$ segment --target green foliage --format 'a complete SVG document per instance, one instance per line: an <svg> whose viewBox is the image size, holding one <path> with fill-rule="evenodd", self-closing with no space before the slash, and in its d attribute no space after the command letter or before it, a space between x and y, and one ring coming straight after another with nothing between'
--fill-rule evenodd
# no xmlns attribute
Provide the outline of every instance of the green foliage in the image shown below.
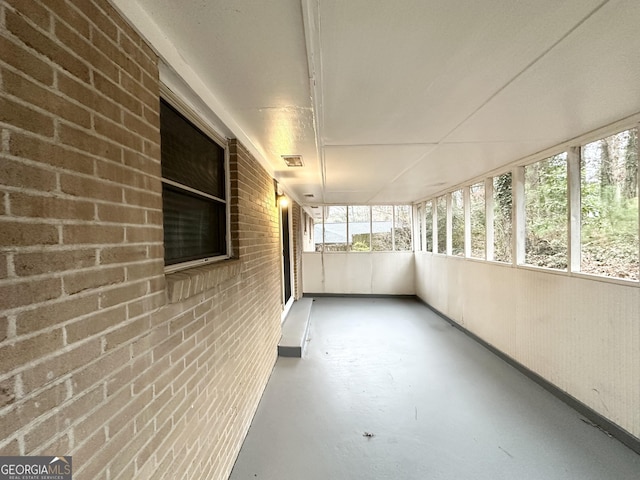
<svg viewBox="0 0 640 480"><path fill-rule="evenodd" d="M526 229L526 242L525 246L526 260L528 264L552 268L567 269L567 235L568 231L567 204L567 173L566 152L525 167Z"/></svg>
<svg viewBox="0 0 640 480"><path fill-rule="evenodd" d="M446 253L446 200L444 196L438 198L436 206L437 224L437 253Z"/></svg>
<svg viewBox="0 0 640 480"><path fill-rule="evenodd" d="M637 178L638 159L637 150L637 129L613 135L583 147L581 178L581 271L621 278L638 279L638 201Z"/></svg>
<svg viewBox="0 0 640 480"><path fill-rule="evenodd" d="M498 261L511 262L512 224L512 176L510 172L494 178L494 259Z"/></svg>
<svg viewBox="0 0 640 480"><path fill-rule="evenodd" d="M480 183L470 187L470 207L471 239L471 256L477 258L485 258L486 219L485 216L485 195L484 184Z"/></svg>

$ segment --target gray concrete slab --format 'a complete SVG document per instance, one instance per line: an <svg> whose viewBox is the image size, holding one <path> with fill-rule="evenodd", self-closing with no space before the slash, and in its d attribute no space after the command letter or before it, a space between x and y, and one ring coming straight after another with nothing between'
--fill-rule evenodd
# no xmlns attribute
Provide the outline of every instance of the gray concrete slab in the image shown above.
<svg viewBox="0 0 640 480"><path fill-rule="evenodd" d="M585 423L578 413L413 299L323 298L314 301L306 359L279 358L230 478L272 480L329 479L546 480L565 479L588 480L638 480L640 476L640 456L601 431Z"/></svg>

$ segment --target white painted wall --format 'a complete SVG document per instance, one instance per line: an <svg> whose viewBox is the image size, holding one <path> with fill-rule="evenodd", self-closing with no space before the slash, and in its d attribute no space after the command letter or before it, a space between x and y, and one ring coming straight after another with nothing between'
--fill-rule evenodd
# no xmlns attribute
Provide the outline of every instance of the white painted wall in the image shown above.
<svg viewBox="0 0 640 480"><path fill-rule="evenodd" d="M423 252L416 252L416 293L423 300L489 343L635 436L640 438L640 286L601 279L545 271L538 269L455 258Z"/></svg>
<svg viewBox="0 0 640 480"><path fill-rule="evenodd" d="M415 265L413 252L335 252L327 253L305 252L302 259L303 269L303 292L308 293L406 295L415 295Z"/></svg>

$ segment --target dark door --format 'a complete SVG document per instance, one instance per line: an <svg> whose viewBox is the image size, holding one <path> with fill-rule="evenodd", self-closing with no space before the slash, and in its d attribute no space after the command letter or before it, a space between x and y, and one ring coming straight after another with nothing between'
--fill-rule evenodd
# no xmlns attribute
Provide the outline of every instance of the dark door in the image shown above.
<svg viewBox="0 0 640 480"><path fill-rule="evenodd" d="M288 206L281 206L282 230L283 258L283 271L284 293L284 303L285 305L292 295L291 282L291 259L289 221Z"/></svg>

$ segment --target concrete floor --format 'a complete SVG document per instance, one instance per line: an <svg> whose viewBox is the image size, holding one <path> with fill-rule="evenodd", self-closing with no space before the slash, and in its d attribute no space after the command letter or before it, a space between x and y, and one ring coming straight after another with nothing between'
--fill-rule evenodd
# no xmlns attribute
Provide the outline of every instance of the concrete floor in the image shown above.
<svg viewBox="0 0 640 480"><path fill-rule="evenodd" d="M318 298L313 304L309 342L304 359L279 358L230 479L293 480L361 479L498 480L551 480L558 479L595 480L640 479L640 455L581 420L580 415L413 299Z"/></svg>

